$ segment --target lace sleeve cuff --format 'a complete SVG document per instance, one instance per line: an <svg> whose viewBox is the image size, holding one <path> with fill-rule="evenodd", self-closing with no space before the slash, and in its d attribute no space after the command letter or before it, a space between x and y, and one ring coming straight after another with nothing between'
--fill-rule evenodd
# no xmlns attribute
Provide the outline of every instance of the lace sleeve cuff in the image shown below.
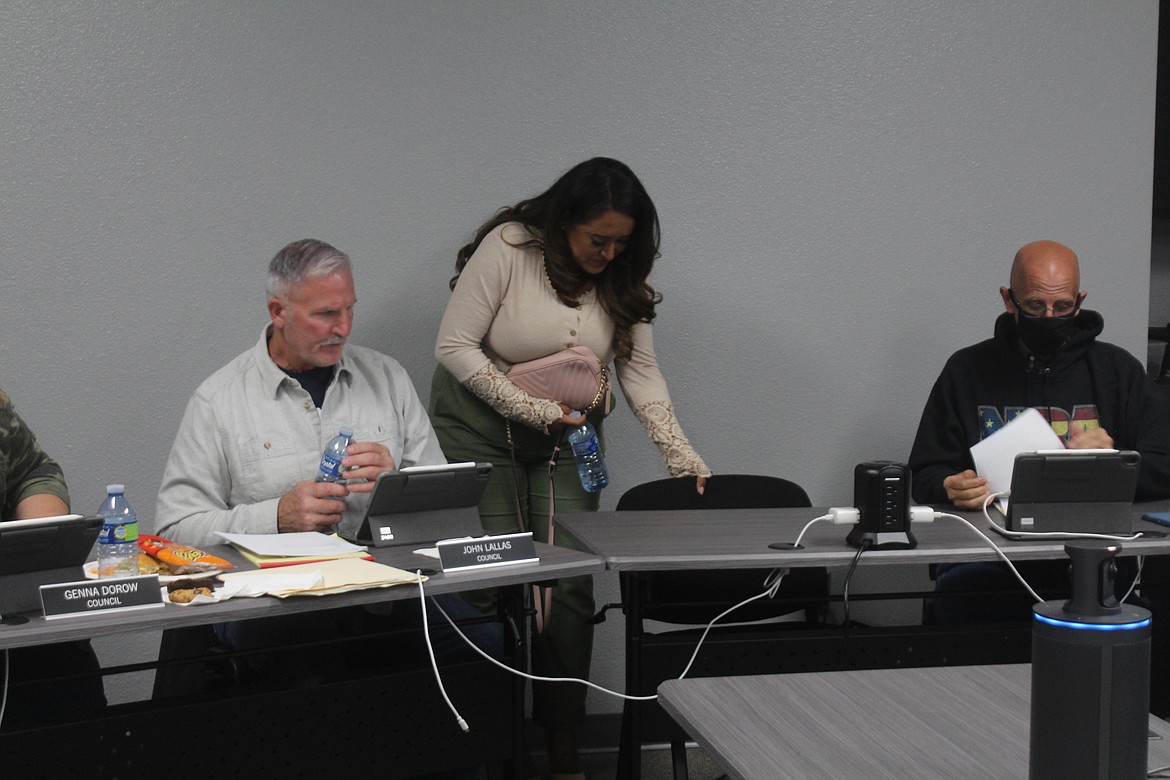
<svg viewBox="0 0 1170 780"><path fill-rule="evenodd" d="M672 477L691 476L711 476L712 472L687 440L676 417L671 403L663 401L651 401L638 406L633 410L647 432L651 440L659 449L665 459L668 470Z"/></svg>
<svg viewBox="0 0 1170 780"><path fill-rule="evenodd" d="M519 422L535 429L547 432L547 426L561 418L563 413L559 404L548 399L537 398L526 393L509 381L501 371L490 363L476 372L463 383L471 392L484 401L505 418Z"/></svg>

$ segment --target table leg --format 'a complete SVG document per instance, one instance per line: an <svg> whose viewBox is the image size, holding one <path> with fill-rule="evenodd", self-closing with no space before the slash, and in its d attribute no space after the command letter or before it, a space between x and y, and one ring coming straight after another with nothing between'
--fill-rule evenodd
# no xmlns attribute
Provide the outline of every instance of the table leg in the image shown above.
<svg viewBox="0 0 1170 780"><path fill-rule="evenodd" d="M506 662L519 671L528 671L527 623L525 616L525 593L527 588L523 586L511 586L498 589L497 613L503 629ZM514 675L511 689L512 753L511 760L504 767L504 776L522 780L525 754L524 731L525 679Z"/></svg>
<svg viewBox="0 0 1170 780"><path fill-rule="evenodd" d="M636 572L624 572L620 575L626 579L625 598L626 634L626 693L636 695L642 694L641 665L642 631L642 583ZM639 780L641 773L641 723L643 702L626 702L624 709L623 725L619 748L619 778L626 780Z"/></svg>

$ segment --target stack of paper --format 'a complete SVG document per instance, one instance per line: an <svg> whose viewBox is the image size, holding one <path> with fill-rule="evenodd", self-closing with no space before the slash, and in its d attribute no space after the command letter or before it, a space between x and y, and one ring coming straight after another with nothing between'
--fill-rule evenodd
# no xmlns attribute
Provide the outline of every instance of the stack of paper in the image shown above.
<svg viewBox="0 0 1170 780"><path fill-rule="evenodd" d="M1029 408L1011 420L996 432L972 446L970 450L978 474L987 478L989 491L993 493L1005 493L1010 491L1015 459L1018 454L1040 450L1055 450L1064 448L1062 440L1056 435L1047 420L1035 408ZM1002 497L996 500L1000 509L1006 516L1009 499Z"/></svg>
<svg viewBox="0 0 1170 780"><path fill-rule="evenodd" d="M319 596L356 590L417 583L420 577L414 573L366 560L341 559L309 564L301 564L291 569L282 569L280 573L262 570L256 570L220 575L228 586L240 586L251 594L263 593L281 598L297 595ZM287 575L294 572L304 572L305 576L301 581L290 579Z"/></svg>
<svg viewBox="0 0 1170 780"><path fill-rule="evenodd" d="M353 544L336 536L313 532L266 534L241 534L217 532L220 537L238 549L247 559L260 568L268 568L340 559L358 559L373 560L366 547Z"/></svg>

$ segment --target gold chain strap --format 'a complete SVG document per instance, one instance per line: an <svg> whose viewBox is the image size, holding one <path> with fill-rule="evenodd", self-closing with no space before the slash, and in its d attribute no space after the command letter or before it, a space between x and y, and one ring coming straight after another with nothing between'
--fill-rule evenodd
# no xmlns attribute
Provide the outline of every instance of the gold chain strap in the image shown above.
<svg viewBox="0 0 1170 780"><path fill-rule="evenodd" d="M602 401L606 390L609 386L609 369L607 364L601 364L601 380L595 396L593 400L583 412L587 413L595 410Z"/></svg>

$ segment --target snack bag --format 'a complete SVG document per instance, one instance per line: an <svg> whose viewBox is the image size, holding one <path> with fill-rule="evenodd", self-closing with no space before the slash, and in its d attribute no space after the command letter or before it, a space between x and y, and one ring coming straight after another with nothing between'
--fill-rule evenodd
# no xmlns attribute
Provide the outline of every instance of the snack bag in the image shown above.
<svg viewBox="0 0 1170 780"><path fill-rule="evenodd" d="M156 536L140 534L138 540L140 549L161 562L166 564L177 574L189 574L212 571L219 571L235 568L231 563L196 548Z"/></svg>

